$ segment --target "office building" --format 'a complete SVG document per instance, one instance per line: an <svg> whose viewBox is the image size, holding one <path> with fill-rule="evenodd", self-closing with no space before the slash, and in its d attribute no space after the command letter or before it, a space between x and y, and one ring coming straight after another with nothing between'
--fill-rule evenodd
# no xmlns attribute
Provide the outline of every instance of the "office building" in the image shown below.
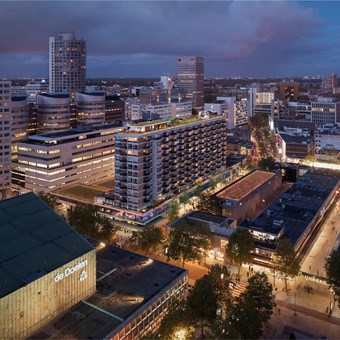
<svg viewBox="0 0 340 340"><path fill-rule="evenodd" d="M14 161L17 157L17 143L27 138L28 132L29 115L28 114L28 95L18 95L16 96L12 96L11 101L11 157Z"/></svg>
<svg viewBox="0 0 340 340"><path fill-rule="evenodd" d="M44 93L48 93L48 83L44 80L40 80L42 81L31 81L26 84L26 93L28 97L28 101L36 104L37 94Z"/></svg>
<svg viewBox="0 0 340 340"><path fill-rule="evenodd" d="M128 124L128 132L116 134L115 139L116 150L115 163L115 196L114 205L125 209L142 212L151 208L155 202L166 198L194 186L199 181L209 178L213 175L223 171L226 167L226 122L225 117L215 117L203 119L198 118L180 121L177 126L168 121L153 121L136 124Z"/></svg>
<svg viewBox="0 0 340 340"><path fill-rule="evenodd" d="M86 44L84 40L76 40L74 32L69 33L62 33L55 37L49 37L49 92L54 93L65 93L70 94L72 99L76 91L85 91L86 87Z"/></svg>
<svg viewBox="0 0 340 340"><path fill-rule="evenodd" d="M227 117L228 113L228 103L227 103L224 101L217 101L215 102L209 103L205 103L204 106L204 112L209 112L214 113L218 115L222 115L226 117Z"/></svg>
<svg viewBox="0 0 340 340"><path fill-rule="evenodd" d="M100 125L105 123L105 94L102 92L86 93L88 92L76 92L75 96L76 114L77 126L85 124Z"/></svg>
<svg viewBox="0 0 340 340"><path fill-rule="evenodd" d="M47 94L37 94L37 133L47 133L66 130L70 128L70 98L69 94L64 94L51 93Z"/></svg>
<svg viewBox="0 0 340 340"><path fill-rule="evenodd" d="M178 58L177 63L178 72L177 75L177 90L181 93L183 97L191 101L194 109L198 111L203 110L204 102L204 57L185 56Z"/></svg>
<svg viewBox="0 0 340 340"><path fill-rule="evenodd" d="M311 121L315 123L322 124L333 124L340 123L340 102L336 102L333 98L318 98L317 102L311 102Z"/></svg>
<svg viewBox="0 0 340 340"><path fill-rule="evenodd" d="M28 141L18 142L18 160L12 164L13 184L18 188L22 187L37 192L50 192L72 184L78 183L89 184L106 179L114 175L114 161L115 145L114 138L115 134L122 131L122 125L118 123L107 124L107 125L91 127L91 125L54 133L28 136Z"/></svg>
<svg viewBox="0 0 340 340"><path fill-rule="evenodd" d="M184 118L188 118L192 116L192 102L190 101L173 101L171 102L172 110L172 119L178 118L180 119Z"/></svg>
<svg viewBox="0 0 340 340"><path fill-rule="evenodd" d="M3 198L7 197L6 196L7 191L10 187L11 181L11 119L10 115L11 99L11 82L9 81L0 80L0 192Z"/></svg>
<svg viewBox="0 0 340 340"><path fill-rule="evenodd" d="M121 122L126 120L125 115L125 102L118 97L120 96L115 95L105 96L105 123Z"/></svg>
<svg viewBox="0 0 340 340"><path fill-rule="evenodd" d="M0 229L2 233L0 248L0 339L22 339L27 337L54 318L94 293L96 289L96 256L95 249L58 215L33 193L29 193L9 199L0 201Z"/></svg>

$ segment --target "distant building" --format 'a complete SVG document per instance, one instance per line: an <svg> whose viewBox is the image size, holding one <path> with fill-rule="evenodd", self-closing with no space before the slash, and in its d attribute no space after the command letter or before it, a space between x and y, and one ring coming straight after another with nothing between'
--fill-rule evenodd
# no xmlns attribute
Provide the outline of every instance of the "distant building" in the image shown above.
<svg viewBox="0 0 340 340"><path fill-rule="evenodd" d="M299 92L300 84L299 82L289 81L291 82L280 82L277 84L279 92L282 98L282 99L292 101L297 101L299 96Z"/></svg>
<svg viewBox="0 0 340 340"><path fill-rule="evenodd" d="M27 141L18 142L18 160L12 163L13 185L20 189L21 187L37 192L50 192L72 184L79 183L89 184L112 177L114 174L115 134L122 131L123 127L118 123L114 123L101 126L90 127L83 127L47 134L29 136Z"/></svg>
<svg viewBox="0 0 340 340"><path fill-rule="evenodd" d="M121 122L126 120L125 113L125 102L118 97L120 96L115 95L105 96L105 123L109 123L116 122L120 121Z"/></svg>
<svg viewBox="0 0 340 340"><path fill-rule="evenodd" d="M217 97L217 101L224 101L228 106L227 121L227 125L228 129L233 129L240 126L244 125L248 123L248 99L244 98L237 100L236 97Z"/></svg>
<svg viewBox="0 0 340 340"><path fill-rule="evenodd" d="M227 117L228 113L228 103L224 102L226 101L220 100L222 101L218 101L210 103L205 103L204 106L204 111L206 112L210 112L218 115L222 115L226 117Z"/></svg>
<svg viewBox="0 0 340 340"><path fill-rule="evenodd" d="M83 92L76 92L75 97L76 112L76 116L77 126L85 124L100 125L105 123L105 94L102 92L95 92L91 93Z"/></svg>
<svg viewBox="0 0 340 340"><path fill-rule="evenodd" d="M11 156L12 160L17 159L17 143L27 138L28 132L28 124L29 120L27 95L23 95L19 96L12 96L11 99Z"/></svg>
<svg viewBox="0 0 340 340"><path fill-rule="evenodd" d="M179 92L183 94L184 98L192 101L193 108L199 111L203 109L204 103L204 57L184 56L178 58L177 63L177 87Z"/></svg>
<svg viewBox="0 0 340 340"><path fill-rule="evenodd" d="M256 104L271 103L272 100L274 100L274 93L272 92L257 92L256 95Z"/></svg>
<svg viewBox="0 0 340 340"><path fill-rule="evenodd" d="M44 93L48 93L48 84L46 81L42 80L43 81L31 81L26 84L26 93L28 97L28 101L32 103L36 103L37 95L37 94Z"/></svg>
<svg viewBox="0 0 340 340"><path fill-rule="evenodd" d="M322 124L333 124L340 123L340 102L335 102L333 98L318 98L318 102L311 102L311 121L315 123Z"/></svg>
<svg viewBox="0 0 340 340"><path fill-rule="evenodd" d="M69 94L56 94L51 93L47 94L37 94L37 133L48 133L56 131L61 131L65 130L70 129L70 98Z"/></svg>
<svg viewBox="0 0 340 340"><path fill-rule="evenodd" d="M66 93L71 95L72 102L75 91L85 91L86 87L86 44L84 40L76 40L74 32L69 33L62 33L55 37L49 37L49 92L54 93Z"/></svg>
<svg viewBox="0 0 340 340"><path fill-rule="evenodd" d="M11 111L11 81L0 80L0 193L2 194L2 198L5 198L7 190L10 188L11 180Z"/></svg>
<svg viewBox="0 0 340 340"><path fill-rule="evenodd" d="M299 159L303 159L308 156L314 155L314 149L313 138L308 135L295 135L288 133L279 132L278 138L279 140L278 145L279 143L279 151L283 160L285 160L288 158Z"/></svg>

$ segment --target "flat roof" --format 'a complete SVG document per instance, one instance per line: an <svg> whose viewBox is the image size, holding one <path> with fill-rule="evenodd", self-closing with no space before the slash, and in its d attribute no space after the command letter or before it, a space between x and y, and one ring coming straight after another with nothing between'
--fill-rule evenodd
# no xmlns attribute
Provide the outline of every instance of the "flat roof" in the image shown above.
<svg viewBox="0 0 340 340"><path fill-rule="evenodd" d="M103 339L116 329L124 322L152 299L165 290L177 279L185 274L187 270L159 261L150 259L142 255L113 246L107 246L97 251L97 292L90 297L74 306L70 310L53 320L29 338L32 339ZM94 247L98 245L98 241L90 240Z"/></svg>
<svg viewBox="0 0 340 340"><path fill-rule="evenodd" d="M230 200L238 201L242 199L271 178L275 176L275 173L267 172L259 170L256 170L240 180L232 184L222 191L215 196L219 199Z"/></svg>
<svg viewBox="0 0 340 340"><path fill-rule="evenodd" d="M67 263L92 250L92 246L45 203L33 193L28 193L16 197L0 201L0 298L41 277Z"/></svg>
<svg viewBox="0 0 340 340"><path fill-rule="evenodd" d="M220 216L221 215L216 215L199 211L194 211L194 212L189 215L188 214L188 219L196 219L219 224L223 222L228 219L228 217Z"/></svg>
<svg viewBox="0 0 340 340"><path fill-rule="evenodd" d="M339 185L340 175L339 171L323 169L312 169L298 179L290 188L277 199L259 216L255 220L249 221L246 220L241 223L240 226L277 235L284 228L284 236L289 239L294 246L308 227L313 219L332 191L335 188Z"/></svg>

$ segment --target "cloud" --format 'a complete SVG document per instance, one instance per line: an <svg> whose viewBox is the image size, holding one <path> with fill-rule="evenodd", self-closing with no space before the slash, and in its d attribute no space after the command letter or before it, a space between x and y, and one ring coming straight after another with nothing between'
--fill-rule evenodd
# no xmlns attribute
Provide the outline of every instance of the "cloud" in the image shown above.
<svg viewBox="0 0 340 340"><path fill-rule="evenodd" d="M176 57L180 55L200 55L206 57L208 69L214 75L219 69L208 65L233 64L245 64L254 58L260 62L261 58L268 59L268 53L277 59L275 64L284 65L289 60L305 55L304 50L309 50L310 55L320 42L322 30L326 25L313 10L293 1L218 1L214 2L192 1L76 1L44 2L19 2L0 2L0 19L5 30L0 30L0 53L10 53L41 56L48 53L48 37L67 31L75 31L77 37L87 41L88 71L91 76L106 74L113 77L116 73L127 72L130 76L138 67L148 65L145 71L150 70L153 76L163 68L175 72ZM285 58L280 57L284 53Z"/></svg>

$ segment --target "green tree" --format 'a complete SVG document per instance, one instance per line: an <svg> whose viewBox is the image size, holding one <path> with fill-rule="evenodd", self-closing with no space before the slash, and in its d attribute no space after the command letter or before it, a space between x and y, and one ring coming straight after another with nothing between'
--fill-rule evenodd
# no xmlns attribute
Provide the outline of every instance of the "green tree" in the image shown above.
<svg viewBox="0 0 340 340"><path fill-rule="evenodd" d="M178 219L179 215L179 205L178 201L175 200L171 202L170 203L168 207L167 214L168 212L168 218L170 223Z"/></svg>
<svg viewBox="0 0 340 340"><path fill-rule="evenodd" d="M332 251L328 258L326 260L325 264L325 268L329 286L332 290L334 293L335 297L338 301L339 309L340 307L340 251Z"/></svg>
<svg viewBox="0 0 340 340"><path fill-rule="evenodd" d="M255 311L260 317L262 325L266 324L270 319L273 312L273 309L276 305L274 296L272 292L273 288L268 279L267 275L263 272L259 273L260 272L256 273L248 279L248 285L246 289L245 294L252 298L254 301L253 306L254 304Z"/></svg>
<svg viewBox="0 0 340 340"><path fill-rule="evenodd" d="M218 297L218 304L221 310L225 310L229 307L232 302L232 298L230 288L230 273L226 265L215 264L210 267L207 277L211 283L212 290Z"/></svg>
<svg viewBox="0 0 340 340"><path fill-rule="evenodd" d="M209 183L209 187L212 192L217 186L217 181L212 178L213 179L210 179Z"/></svg>
<svg viewBox="0 0 340 340"><path fill-rule="evenodd" d="M180 201L184 206L184 209L186 213L186 204L188 204L190 200L190 197L188 193L185 193L181 196Z"/></svg>
<svg viewBox="0 0 340 340"><path fill-rule="evenodd" d="M291 243L288 239L280 239L277 244L274 256L272 262L273 269L279 273L284 276L285 282L285 290L288 291L287 282L287 278L290 277L294 278L299 273L300 267L299 262L297 258L293 247Z"/></svg>
<svg viewBox="0 0 340 340"><path fill-rule="evenodd" d="M111 243L115 242L115 238L116 232L120 229L116 226L114 226L108 218L103 216L98 213L98 208L93 205L76 205L73 209L69 214L69 222L78 232L84 236L92 238L97 239L104 242Z"/></svg>
<svg viewBox="0 0 340 340"><path fill-rule="evenodd" d="M214 292L211 280L206 275L200 279L197 280L195 285L191 293L188 297L187 301L190 315L195 322L195 323L199 325L201 329L201 335L203 338L204 332L204 327L209 325L216 317L216 315L218 308L218 297Z"/></svg>
<svg viewBox="0 0 340 340"><path fill-rule="evenodd" d="M265 273L257 273L248 279L248 285L245 292L241 293L239 297L236 298L234 303L231 307L231 312L229 317L227 320L231 323L231 328L236 330L240 335L242 339L257 339L262 333L262 328L270 319L273 312L273 308L275 307L275 300L272 291L272 286L269 282Z"/></svg>
<svg viewBox="0 0 340 340"><path fill-rule="evenodd" d="M261 159L258 163L258 167L261 169L268 171L271 171L275 169L275 162L274 158L270 156L270 157L265 158Z"/></svg>
<svg viewBox="0 0 340 340"><path fill-rule="evenodd" d="M206 338L208 339L221 340L229 340L241 339L240 333L236 330L234 324L228 319L217 318L211 322L209 326L209 330L206 334Z"/></svg>
<svg viewBox="0 0 340 340"><path fill-rule="evenodd" d="M248 230L244 229L237 229L231 236L228 243L226 247L226 253L228 257L239 265L238 272L238 276L240 273L240 268L243 263L250 263L253 258L252 252L254 244L252 234Z"/></svg>
<svg viewBox="0 0 340 340"><path fill-rule="evenodd" d="M208 194L204 193L202 193L198 196L197 209L204 212L215 214L218 214L219 212L218 202L213 197Z"/></svg>
<svg viewBox="0 0 340 340"><path fill-rule="evenodd" d="M172 260L181 261L182 266L184 267L185 262L190 261L201 260L204 255L205 255L211 244L212 234L208 226L200 224L188 225L186 222L182 221L171 229L169 237L169 243L166 255L169 261L171 258Z"/></svg>
<svg viewBox="0 0 340 340"><path fill-rule="evenodd" d="M156 226L153 225L144 227L142 231L133 231L131 236L128 241L131 248L136 250L139 249L143 251L146 255L151 252L156 252L157 248L161 243L163 235L162 234L162 230Z"/></svg>
<svg viewBox="0 0 340 340"><path fill-rule="evenodd" d="M168 311L162 321L159 329L157 333L159 339L164 339L179 340L184 338L189 340L194 338L194 327L191 319L188 313L186 301L179 300L181 301L175 301L169 306Z"/></svg>
<svg viewBox="0 0 340 340"><path fill-rule="evenodd" d="M44 201L50 208L54 210L56 206L57 201L55 197L47 193L42 192L38 192L37 195L40 199Z"/></svg>
<svg viewBox="0 0 340 340"><path fill-rule="evenodd" d="M241 339L255 339L259 338L262 333L262 324L261 317L256 311L256 307L257 307L255 299L250 295L245 293L241 293L235 300L235 302L233 306L232 315L230 319L231 325L240 335Z"/></svg>

